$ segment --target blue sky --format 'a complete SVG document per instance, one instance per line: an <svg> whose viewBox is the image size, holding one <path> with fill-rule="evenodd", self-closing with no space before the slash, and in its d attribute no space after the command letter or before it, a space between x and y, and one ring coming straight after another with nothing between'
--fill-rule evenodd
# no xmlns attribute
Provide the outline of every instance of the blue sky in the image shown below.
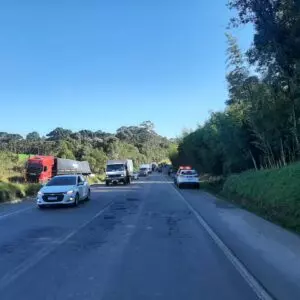
<svg viewBox="0 0 300 300"><path fill-rule="evenodd" d="M225 76L226 26L231 14L226 7L227 0L211 1L186 0L44 0L2 0L0 7L0 100L1 106L0 131L17 132L23 134L36 130L43 134L58 126L74 130L87 129L114 132L119 126L138 124L145 120L154 121L158 133L170 137L178 136L184 128L194 128L208 119L209 111L222 110L227 96ZM252 31L246 28L235 32L243 49L247 48L252 40Z"/></svg>

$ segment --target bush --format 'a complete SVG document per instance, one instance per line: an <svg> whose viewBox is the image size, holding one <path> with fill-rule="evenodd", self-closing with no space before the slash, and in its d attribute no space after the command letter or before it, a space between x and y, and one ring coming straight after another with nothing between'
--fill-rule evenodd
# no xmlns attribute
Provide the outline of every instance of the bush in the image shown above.
<svg viewBox="0 0 300 300"><path fill-rule="evenodd" d="M26 193L25 192L24 186L20 184L16 184L0 182L0 202L15 200L15 199L25 197Z"/></svg>
<svg viewBox="0 0 300 300"><path fill-rule="evenodd" d="M220 176L215 177L207 176L201 176L200 181L200 187L201 189L205 189L212 192L217 194L221 192L225 181L224 177Z"/></svg>
<svg viewBox="0 0 300 300"><path fill-rule="evenodd" d="M4 182L0 182L0 202L10 201L26 197L27 196L34 196L38 191L41 187L41 185L39 184L16 184Z"/></svg>
<svg viewBox="0 0 300 300"><path fill-rule="evenodd" d="M299 182L300 174L300 163L296 163L280 169L276 169L257 171L250 171L242 173L238 175L232 175L228 177L223 187L222 193L225 197L242 206L260 215L269 220L291 229L300 231L300 186Z"/></svg>
<svg viewBox="0 0 300 300"><path fill-rule="evenodd" d="M26 196L35 196L41 188L43 186L40 184L36 183L34 184L29 184L25 185L25 188Z"/></svg>
<svg viewBox="0 0 300 300"><path fill-rule="evenodd" d="M105 181L105 174L97 174L93 177L89 176L87 179L90 185L91 184L95 184L100 183Z"/></svg>

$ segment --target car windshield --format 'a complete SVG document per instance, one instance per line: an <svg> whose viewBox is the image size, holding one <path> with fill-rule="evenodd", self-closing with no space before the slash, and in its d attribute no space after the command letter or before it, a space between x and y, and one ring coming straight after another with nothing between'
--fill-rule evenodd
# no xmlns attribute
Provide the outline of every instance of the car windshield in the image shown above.
<svg viewBox="0 0 300 300"><path fill-rule="evenodd" d="M29 163L28 166L28 172L33 172L38 173L42 172L42 165L37 163Z"/></svg>
<svg viewBox="0 0 300 300"><path fill-rule="evenodd" d="M140 171L146 171L148 169L146 168L140 168Z"/></svg>
<svg viewBox="0 0 300 300"><path fill-rule="evenodd" d="M124 171L124 165L122 164L116 164L112 165L107 165L106 170L107 172L114 171Z"/></svg>
<svg viewBox="0 0 300 300"><path fill-rule="evenodd" d="M47 185L48 186L71 186L76 185L76 177L74 176L67 176L65 177L55 177L48 182Z"/></svg>

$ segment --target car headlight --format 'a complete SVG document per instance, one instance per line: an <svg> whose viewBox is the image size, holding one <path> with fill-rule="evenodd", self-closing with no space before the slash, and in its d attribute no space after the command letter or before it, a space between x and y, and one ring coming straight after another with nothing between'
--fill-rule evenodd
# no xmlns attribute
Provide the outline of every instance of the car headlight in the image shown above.
<svg viewBox="0 0 300 300"><path fill-rule="evenodd" d="M40 197L44 195L44 193L40 191L37 193L37 196L41 196Z"/></svg>
<svg viewBox="0 0 300 300"><path fill-rule="evenodd" d="M120 177L124 177L124 174L121 174Z"/></svg>
<svg viewBox="0 0 300 300"><path fill-rule="evenodd" d="M73 190L71 190L65 193L68 195L72 195L74 192Z"/></svg>

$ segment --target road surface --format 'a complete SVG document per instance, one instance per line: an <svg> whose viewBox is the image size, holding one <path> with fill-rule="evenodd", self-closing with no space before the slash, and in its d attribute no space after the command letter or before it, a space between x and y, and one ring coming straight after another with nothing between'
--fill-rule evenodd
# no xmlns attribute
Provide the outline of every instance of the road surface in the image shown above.
<svg viewBox="0 0 300 300"><path fill-rule="evenodd" d="M187 299L191 300L220 299L236 300L272 299L256 278L243 269L243 265L217 236L201 222L201 217L186 198L188 191L178 192L166 176L155 173L149 177L127 186L106 187L101 185L92 187L92 199L76 208L53 208L45 210L36 209L34 202L29 201L18 204L0 206L0 300L24 300L41 299L46 300L85 299L106 300L165 299L178 300ZM196 191L190 191L194 196Z"/></svg>

